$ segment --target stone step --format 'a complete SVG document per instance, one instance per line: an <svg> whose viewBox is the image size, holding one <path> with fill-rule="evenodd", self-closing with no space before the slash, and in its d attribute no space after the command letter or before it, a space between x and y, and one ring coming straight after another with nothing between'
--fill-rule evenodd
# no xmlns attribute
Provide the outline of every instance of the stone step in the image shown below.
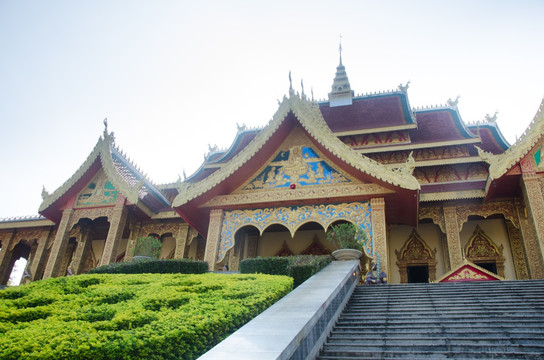
<svg viewBox="0 0 544 360"><path fill-rule="evenodd" d="M450 326L446 328L439 325L432 327L426 324L417 326L415 325L410 327L404 326L379 326L365 325L364 327L358 326L348 326L336 325L331 336L345 334L359 334L368 335L377 334L384 336L389 334L393 335L397 335L409 333L410 334L415 333L423 335L428 334L442 334L454 336L494 336L497 334L517 337L526 336L530 336L534 334L544 334L544 326L526 326L521 328L515 324L509 327L505 326L498 328L490 328L486 326L477 327L475 326L468 328L462 324L457 327Z"/></svg>
<svg viewBox="0 0 544 360"><path fill-rule="evenodd" d="M467 345L480 345L485 346L490 345L494 346L501 345L522 345L526 346L539 345L544 347L543 341L544 337L535 335L531 337L506 337L502 336L488 337L478 337L432 336L419 336L417 333L410 336L394 336L390 335L382 336L331 336L325 344L329 345L344 346L344 345L369 347L370 346L426 346L430 344L434 346L455 344L456 346Z"/></svg>
<svg viewBox="0 0 544 360"><path fill-rule="evenodd" d="M458 352L473 353L483 353L494 354L514 352L522 352L539 353L544 357L544 345L540 345L535 344L529 345L517 345L513 344L509 345L500 344L496 345L490 344L464 344L460 345L454 344L438 344L433 341L433 344L399 345L374 345L360 346L356 344L341 343L337 344L332 344L326 343L323 347L323 353L327 353L337 355L356 352L406 351L416 354L435 351L440 352L447 352L454 353Z"/></svg>
<svg viewBox="0 0 544 360"><path fill-rule="evenodd" d="M512 351L508 353L476 353L458 352L454 353L447 351L432 351L415 353L408 351L386 351L370 352L361 351L357 352L348 352L341 355L329 354L321 354L315 359L322 360L337 360L356 359L360 360L367 359L381 359L385 360L396 359L424 360L431 359L435 360L446 359L460 359L464 360L481 359L511 359L542 360L542 353L538 352L520 352Z"/></svg>

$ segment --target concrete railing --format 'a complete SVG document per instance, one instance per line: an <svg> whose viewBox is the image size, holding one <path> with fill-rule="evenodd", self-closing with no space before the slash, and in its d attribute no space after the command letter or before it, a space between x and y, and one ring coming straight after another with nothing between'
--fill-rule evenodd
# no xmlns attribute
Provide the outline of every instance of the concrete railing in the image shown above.
<svg viewBox="0 0 544 360"><path fill-rule="evenodd" d="M273 359L314 359L353 291L359 278L359 261L335 261L313 276L290 293L199 358L203 360L246 359L258 360Z"/></svg>

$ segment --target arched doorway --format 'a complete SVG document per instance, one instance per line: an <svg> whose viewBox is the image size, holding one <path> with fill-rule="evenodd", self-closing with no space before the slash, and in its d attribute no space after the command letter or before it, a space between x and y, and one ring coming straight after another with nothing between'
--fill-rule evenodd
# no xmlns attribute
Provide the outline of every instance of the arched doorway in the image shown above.
<svg viewBox="0 0 544 360"><path fill-rule="evenodd" d="M411 234L404 244L400 251L396 250L397 262L401 279L401 283L422 283L431 282L436 279L436 248L432 251L414 228Z"/></svg>

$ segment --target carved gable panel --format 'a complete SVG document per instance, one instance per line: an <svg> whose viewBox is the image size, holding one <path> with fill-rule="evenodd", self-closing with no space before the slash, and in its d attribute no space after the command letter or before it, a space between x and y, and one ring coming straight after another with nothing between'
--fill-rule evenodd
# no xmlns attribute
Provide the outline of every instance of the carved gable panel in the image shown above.
<svg viewBox="0 0 544 360"><path fill-rule="evenodd" d="M108 179L103 171L99 171L89 183L77 195L75 207L92 207L108 205L113 205L117 202L118 191Z"/></svg>
<svg viewBox="0 0 544 360"><path fill-rule="evenodd" d="M241 190L245 191L271 189L286 188L294 186L323 185L340 184L353 182L350 179L332 166L329 162L324 159L310 146L297 145L289 148L280 150L269 164L246 184Z"/></svg>

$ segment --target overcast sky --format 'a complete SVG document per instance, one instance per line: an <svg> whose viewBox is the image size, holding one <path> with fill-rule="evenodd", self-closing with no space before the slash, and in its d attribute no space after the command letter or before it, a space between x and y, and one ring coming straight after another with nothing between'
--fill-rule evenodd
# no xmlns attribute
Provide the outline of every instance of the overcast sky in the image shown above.
<svg viewBox="0 0 544 360"><path fill-rule="evenodd" d="M260 127L265 125L277 109L277 103L288 91L288 72L292 71L293 83L299 92L302 78L307 95L313 87L315 98L327 98L338 62L338 36L342 33L343 59L352 87L357 94L392 89L411 80L408 96L413 107L440 104L460 94L459 109L463 120L468 123L498 111L498 122L507 140L513 143L531 121L544 95L544 40L544 1L265 1L16 1L0 0L0 164L2 172L0 191L0 217L37 214L42 185L51 193L71 176L88 156L103 131L102 121L106 117L120 147L157 183L174 182L185 170L188 176L199 167L210 143L226 149L234 138L237 123Z"/></svg>

